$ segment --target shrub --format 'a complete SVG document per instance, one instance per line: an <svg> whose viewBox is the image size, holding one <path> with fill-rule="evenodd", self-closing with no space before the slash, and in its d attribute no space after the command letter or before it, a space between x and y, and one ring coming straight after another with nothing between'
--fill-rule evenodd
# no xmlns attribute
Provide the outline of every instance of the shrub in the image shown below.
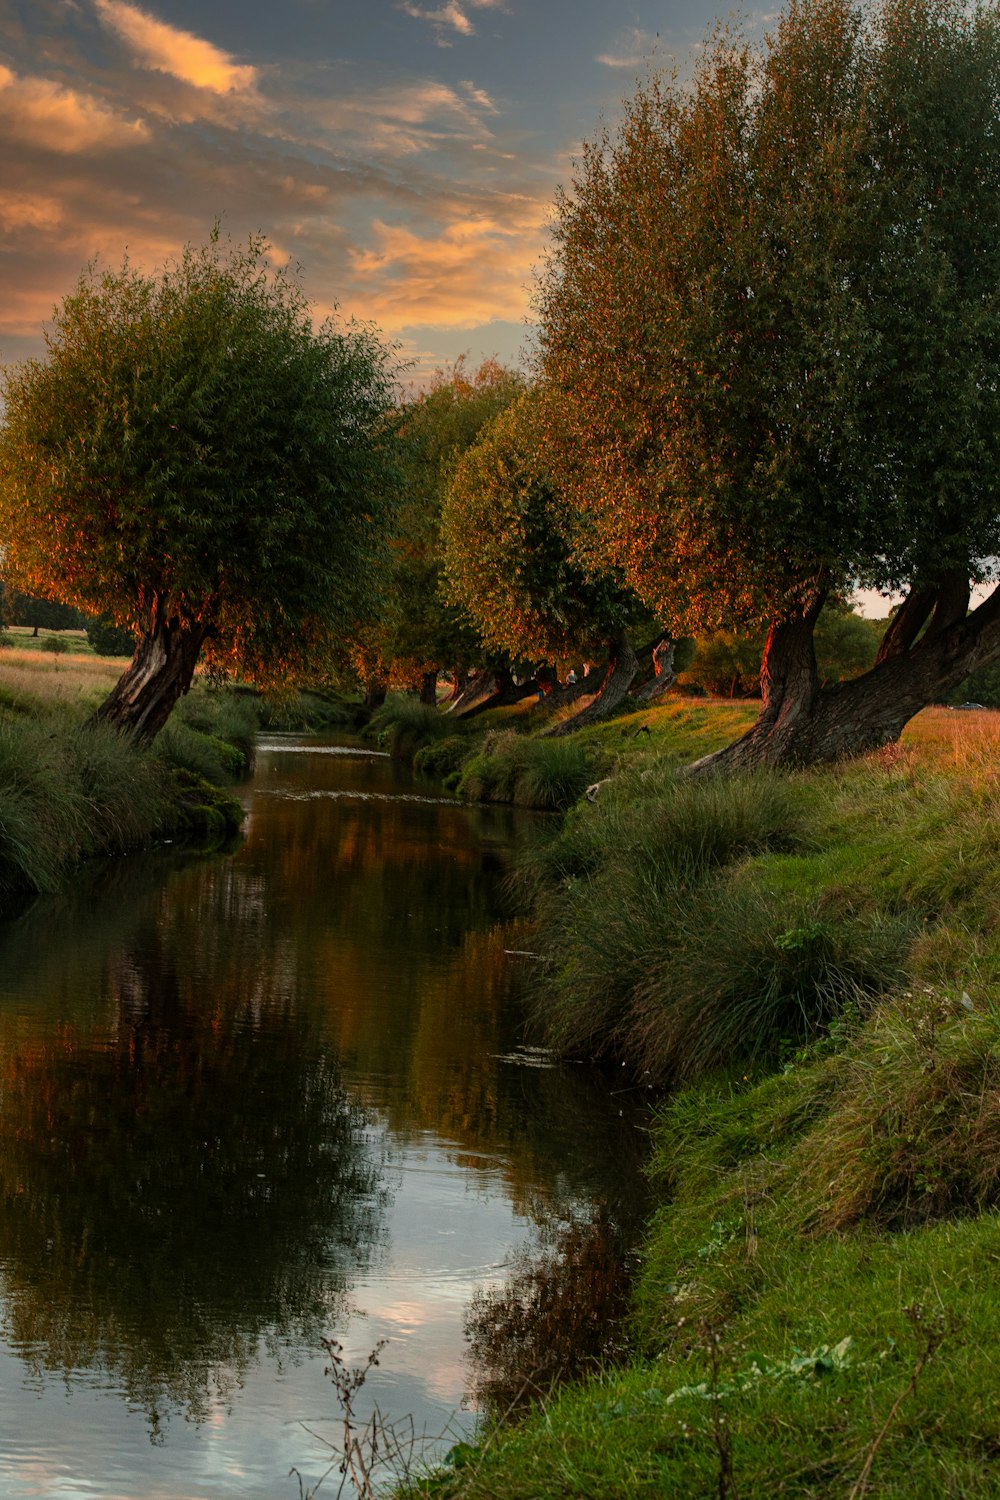
<svg viewBox="0 0 1000 1500"><path fill-rule="evenodd" d="M620 1058L637 1073L662 1081L745 1060L772 1058L814 1036L846 1006L863 1006L900 982L918 923L886 911L853 908L848 901L783 891L772 879L778 854L811 844L808 784L773 775L683 782L656 772L645 783L611 784L595 805L577 808L558 836L530 853L521 882L534 898L539 946L551 962L540 967L533 1004L534 1021L545 1041L573 1054Z"/></svg>
<svg viewBox="0 0 1000 1500"><path fill-rule="evenodd" d="M41 649L46 652L53 654L63 654L68 653L70 649L69 644L64 638L56 636L48 636L41 642Z"/></svg>
<svg viewBox="0 0 1000 1500"><path fill-rule="evenodd" d="M86 631L88 641L96 655L107 657L132 657L135 649L135 633L130 629L115 624L109 615L103 614L89 620Z"/></svg>
<svg viewBox="0 0 1000 1500"><path fill-rule="evenodd" d="M155 745L157 753L172 766L183 769L206 781L218 785L237 782L245 773L247 765L246 754L238 747L215 735L203 733L191 727L180 719L171 718L158 736Z"/></svg>
<svg viewBox="0 0 1000 1500"><path fill-rule="evenodd" d="M880 1229L907 1229L928 1221L1000 1206L1000 1012L992 1007L930 989L906 994L881 1007L838 1063L839 1085L824 1123L803 1140L791 1164L804 1223L814 1229L833 1232L864 1221Z"/></svg>
<svg viewBox="0 0 1000 1500"><path fill-rule="evenodd" d="M460 771L469 755L469 741L466 735L452 734L440 740L433 741L424 745L416 752L413 762L414 768L418 773L444 781Z"/></svg>
<svg viewBox="0 0 1000 1500"><path fill-rule="evenodd" d="M565 809L578 800L595 775L591 752L577 741L532 738L512 730L488 734L481 751L464 767L458 790L470 800L512 803L541 810Z"/></svg>

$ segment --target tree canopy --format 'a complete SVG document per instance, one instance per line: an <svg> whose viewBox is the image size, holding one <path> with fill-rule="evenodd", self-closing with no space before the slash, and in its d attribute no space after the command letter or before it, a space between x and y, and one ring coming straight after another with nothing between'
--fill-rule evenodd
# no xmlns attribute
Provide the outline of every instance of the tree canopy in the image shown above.
<svg viewBox="0 0 1000 1500"><path fill-rule="evenodd" d="M159 275L145 275L126 262L116 271L89 267L54 315L43 356L6 373L6 414L0 436L0 513L9 569L22 586L110 617L140 634L136 658L104 710L124 727L147 737L155 733L189 680L200 649L220 667L258 681L287 680L305 668L368 605L385 544L390 495L385 420L394 396L391 355L370 327L329 321L315 329L303 290L291 273L271 271L261 239L235 249L214 234L205 248L189 248Z"/></svg>
<svg viewBox="0 0 1000 1500"><path fill-rule="evenodd" d="M769 748L811 759L893 736L929 695L999 648L996 603L966 620L970 579L985 577L1000 547L1000 22L995 9L948 0L887 0L870 13L843 0L791 0L769 42L757 49L726 29L706 48L690 88L670 79L648 82L627 105L621 127L586 146L576 181L558 200L554 244L539 290L541 372L550 391L548 430L559 479L572 503L593 517L592 543L679 632L769 624L762 723L744 748L751 760ZM820 692L811 631L826 595L852 583L909 591L911 605L884 641L878 683L859 688L853 701L865 726L850 744L843 705Z"/></svg>
<svg viewBox="0 0 1000 1500"><path fill-rule="evenodd" d="M544 440L539 419L539 394L531 390L489 423L453 466L442 506L441 539L448 594L466 609L486 645L517 658L550 660L557 657L600 654L608 638L624 629L636 612L636 597L609 574L591 578L573 558L574 521L545 467Z"/></svg>

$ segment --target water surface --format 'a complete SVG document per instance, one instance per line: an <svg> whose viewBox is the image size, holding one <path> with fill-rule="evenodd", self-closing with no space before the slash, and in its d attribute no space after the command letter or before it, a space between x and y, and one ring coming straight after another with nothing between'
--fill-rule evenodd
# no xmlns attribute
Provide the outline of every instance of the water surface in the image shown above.
<svg viewBox="0 0 1000 1500"><path fill-rule="evenodd" d="M465 807L363 747L276 738L261 742L256 776L246 791L246 840L234 855L199 861L161 854L83 873L73 890L0 925L0 1494L13 1500L196 1500L295 1500L292 1464L314 1482L338 1427L320 1339L334 1335L357 1363L383 1338L389 1341L366 1389L390 1416L412 1414L416 1427L448 1444L471 1425L463 1314L474 1290L501 1277L507 1253L566 1217L635 1194L641 1144L631 1095L522 1047L513 977L525 937L504 913L500 890L506 861L531 820L508 810Z"/></svg>

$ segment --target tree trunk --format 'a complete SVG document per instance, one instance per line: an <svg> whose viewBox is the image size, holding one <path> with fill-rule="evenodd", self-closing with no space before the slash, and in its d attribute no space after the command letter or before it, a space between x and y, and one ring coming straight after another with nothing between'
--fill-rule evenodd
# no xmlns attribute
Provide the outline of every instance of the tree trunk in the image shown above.
<svg viewBox="0 0 1000 1500"><path fill-rule="evenodd" d="M93 716L92 722L110 724L141 743L150 743L166 722L175 704L189 689L202 645L209 632L206 625L185 626L176 616L166 617L166 605L155 599L150 614L150 629L140 636L131 662L107 698Z"/></svg>
<svg viewBox="0 0 1000 1500"><path fill-rule="evenodd" d="M757 721L743 737L721 751L692 764L689 773L823 762L856 755L897 740L907 722L926 705L940 699L974 670L1000 657L1000 587L970 614L966 613L969 595L968 581L950 574L933 589L928 603L926 588L914 593L891 622L874 668L860 677L823 689L818 685L812 632L826 593L820 591L808 608L771 624L762 665L762 709ZM917 639L917 633L926 622L927 628Z"/></svg>
<svg viewBox="0 0 1000 1500"><path fill-rule="evenodd" d="M460 700L469 687L470 679L470 673L463 669L454 669L452 676L452 687L445 700L446 705L449 710Z"/></svg>
<svg viewBox="0 0 1000 1500"><path fill-rule="evenodd" d="M654 677L641 685L638 689L633 689L632 695L637 699L643 701L652 701L667 691L676 682L676 675L673 670L675 645L672 636L666 635L658 640L652 648L652 657L654 669Z"/></svg>
<svg viewBox="0 0 1000 1500"><path fill-rule="evenodd" d="M431 671L423 673L421 680L421 686L419 696L420 703L426 706L436 707L437 701L436 689L438 674L438 670L436 667Z"/></svg>
<svg viewBox="0 0 1000 1500"><path fill-rule="evenodd" d="M492 668L474 672L468 676L462 689L448 705L447 712L460 715L477 705L481 700L495 692L497 687L496 675Z"/></svg>
<svg viewBox="0 0 1000 1500"><path fill-rule="evenodd" d="M479 698L471 707L460 712L460 716L464 721L497 707L512 706L520 702L525 698L536 695L536 690L532 684L515 684L512 673L508 668L502 667L492 672L493 686L487 696Z"/></svg>
<svg viewBox="0 0 1000 1500"><path fill-rule="evenodd" d="M366 686L363 701L363 706L370 714L385 704L387 693L387 683L383 680L370 680Z"/></svg>
<svg viewBox="0 0 1000 1500"><path fill-rule="evenodd" d="M619 706L627 696L638 669L638 661L626 637L623 633L608 643L608 661L599 691L591 703L570 718L565 720L546 731L546 736L553 737L565 735L609 717Z"/></svg>

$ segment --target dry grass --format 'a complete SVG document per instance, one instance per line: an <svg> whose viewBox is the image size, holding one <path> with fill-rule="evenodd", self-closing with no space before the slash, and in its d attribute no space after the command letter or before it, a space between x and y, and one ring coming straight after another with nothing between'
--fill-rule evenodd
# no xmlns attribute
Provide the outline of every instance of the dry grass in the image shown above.
<svg viewBox="0 0 1000 1500"><path fill-rule="evenodd" d="M10 648L0 651L0 694L9 701L31 705L71 705L96 706L107 694L121 675L128 662L120 658L103 658L84 654L56 655L37 649Z"/></svg>

